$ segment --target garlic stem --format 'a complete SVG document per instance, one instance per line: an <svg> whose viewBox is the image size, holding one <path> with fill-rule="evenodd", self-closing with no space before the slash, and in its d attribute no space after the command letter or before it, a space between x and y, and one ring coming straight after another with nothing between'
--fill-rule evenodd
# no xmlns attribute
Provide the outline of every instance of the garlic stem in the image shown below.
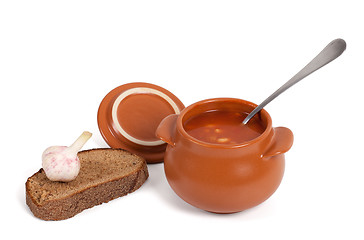
<svg viewBox="0 0 364 240"><path fill-rule="evenodd" d="M91 138L92 135L93 134L87 131L84 131L70 147L69 147L71 151L73 151L75 153L79 152L86 142Z"/></svg>

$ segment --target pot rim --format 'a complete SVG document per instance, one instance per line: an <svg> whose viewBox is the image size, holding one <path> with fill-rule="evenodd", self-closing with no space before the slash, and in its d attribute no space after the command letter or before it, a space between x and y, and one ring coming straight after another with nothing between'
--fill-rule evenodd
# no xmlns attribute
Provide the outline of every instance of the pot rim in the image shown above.
<svg viewBox="0 0 364 240"><path fill-rule="evenodd" d="M187 113L192 109L198 106L205 104L217 102L233 102L251 106L253 110L257 105L251 102L244 100L236 98L209 98L211 99L202 100L192 104L184 109L180 114L177 120L176 124L178 132L186 138L194 143L198 144L204 147L208 147L228 149L239 148L248 146L256 143L264 139L270 134L272 127L272 120L268 112L264 108L259 112L266 117L267 121L267 125L263 133L257 137L249 141L246 141L242 143L234 144L226 144L210 143L202 141L193 137L186 132L182 124L182 120Z"/></svg>

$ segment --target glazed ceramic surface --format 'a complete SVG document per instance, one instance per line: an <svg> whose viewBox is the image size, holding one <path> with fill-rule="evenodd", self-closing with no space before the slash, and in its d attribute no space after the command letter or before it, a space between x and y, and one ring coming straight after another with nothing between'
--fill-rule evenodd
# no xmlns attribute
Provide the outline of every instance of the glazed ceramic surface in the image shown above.
<svg viewBox="0 0 364 240"><path fill-rule="evenodd" d="M210 111L230 111L238 113L250 113L257 105L244 100L228 98L206 100L193 104L186 108L179 114L173 114L163 119L156 131L157 136L168 144L164 159L164 164L166 177L172 189L184 200L194 206L214 213L229 213L238 212L260 204L271 196L279 186L283 176L285 164L284 153L291 148L293 141L293 134L288 128L280 127L273 128L271 118L267 112L263 110L252 118L250 124L258 122L264 126L264 132L256 138L246 142L234 144L215 144L202 141L191 136L184 130L184 124L190 119L202 113Z"/></svg>
<svg viewBox="0 0 364 240"><path fill-rule="evenodd" d="M148 83L136 82L138 83L130 83L119 86L108 93L101 102L98 112L98 126L103 137L110 147L115 148L122 148L141 156L149 163L157 163L163 161L164 154L166 147L165 143L155 136L155 132L162 119L171 114L180 112L184 107L183 103L169 91L159 86Z"/></svg>

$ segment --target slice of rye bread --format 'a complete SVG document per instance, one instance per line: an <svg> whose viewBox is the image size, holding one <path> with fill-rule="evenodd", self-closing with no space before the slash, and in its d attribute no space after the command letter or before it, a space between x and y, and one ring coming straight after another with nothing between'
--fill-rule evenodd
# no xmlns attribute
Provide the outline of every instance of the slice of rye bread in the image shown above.
<svg viewBox="0 0 364 240"><path fill-rule="evenodd" d="M72 217L84 210L100 204L105 203L116 198L123 196L136 190L144 183L149 176L146 161L142 158L138 156L121 149L110 149L103 148L82 151L78 153L81 166L79 174L74 181L66 182L57 182L51 181L47 178L43 169L42 169L27 179L26 186L26 202L30 209L36 217L45 220L62 220Z"/></svg>

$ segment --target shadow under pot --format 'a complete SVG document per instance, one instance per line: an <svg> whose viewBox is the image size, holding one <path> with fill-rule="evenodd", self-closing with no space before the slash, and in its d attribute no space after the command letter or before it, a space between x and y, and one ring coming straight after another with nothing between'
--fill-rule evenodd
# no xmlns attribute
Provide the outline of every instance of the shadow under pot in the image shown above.
<svg viewBox="0 0 364 240"><path fill-rule="evenodd" d="M164 158L165 175L171 187L177 195L190 204L196 207L210 212L221 213L235 213L256 206L270 197L276 190L280 184L284 173L285 159L283 154L291 148L293 141L293 134L288 128L282 127L272 128L272 121L270 116L264 109L254 116L247 125L243 125L242 121L257 105L244 100L229 98L215 98L201 101L193 104L186 108L179 114L172 114L163 119L156 131L156 135L162 140L168 144Z"/></svg>

